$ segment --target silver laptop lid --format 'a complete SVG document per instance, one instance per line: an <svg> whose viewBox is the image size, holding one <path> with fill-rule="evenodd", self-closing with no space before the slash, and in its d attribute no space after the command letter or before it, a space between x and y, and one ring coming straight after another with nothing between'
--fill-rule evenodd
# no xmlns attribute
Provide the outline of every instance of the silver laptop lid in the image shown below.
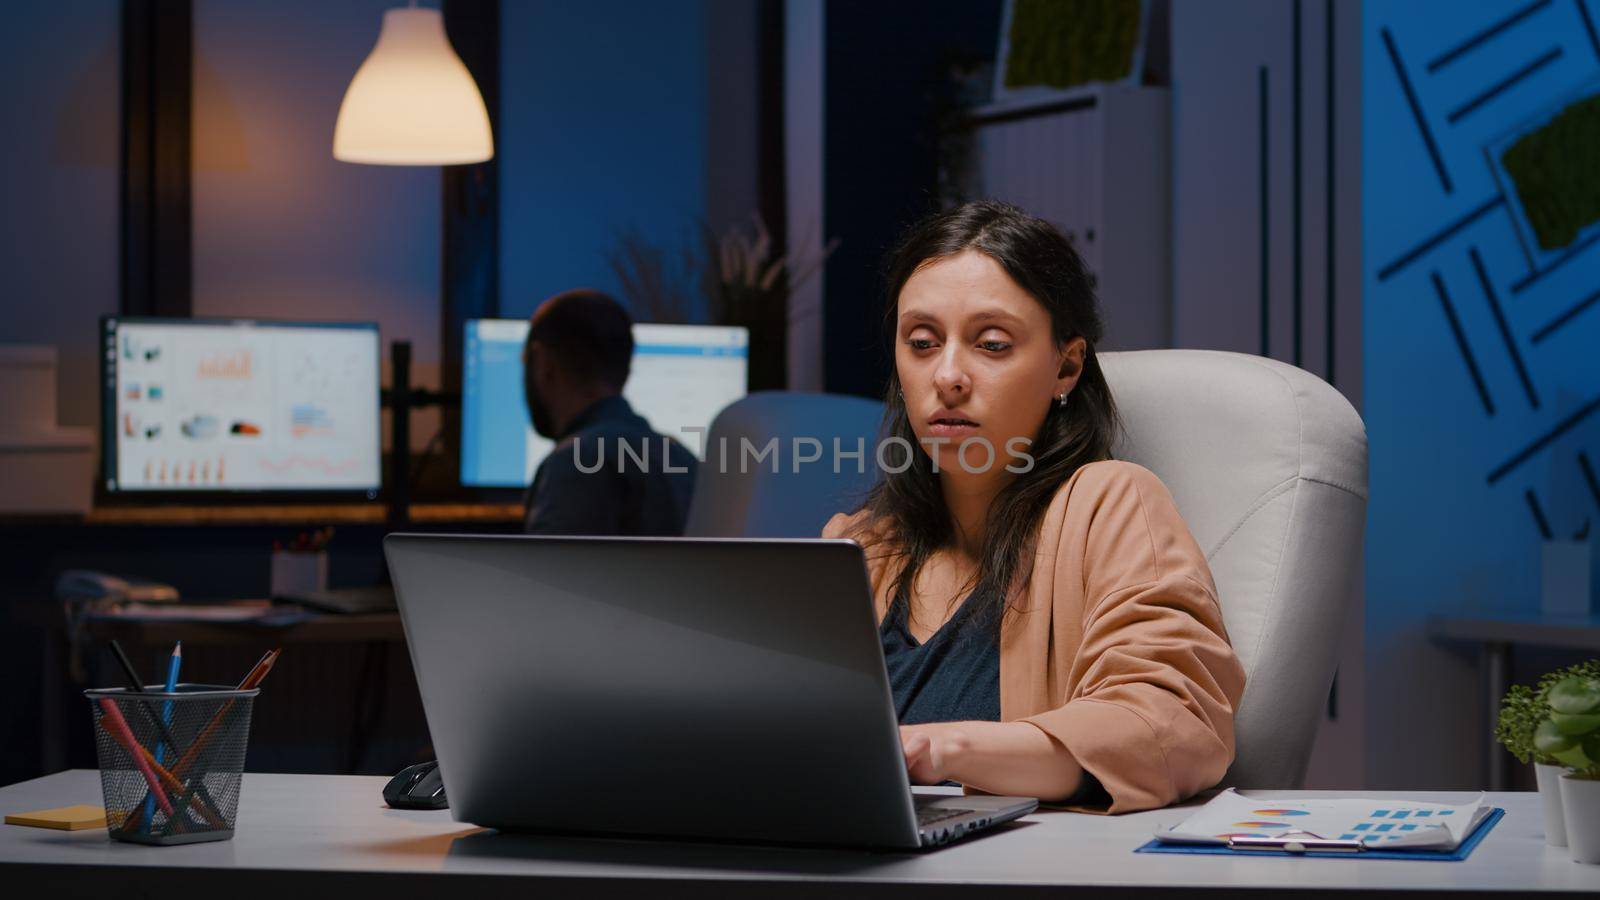
<svg viewBox="0 0 1600 900"><path fill-rule="evenodd" d="M918 846L916 823L860 547L849 541L410 535L387 536L385 549L434 745L455 819L491 827L897 847Z"/></svg>

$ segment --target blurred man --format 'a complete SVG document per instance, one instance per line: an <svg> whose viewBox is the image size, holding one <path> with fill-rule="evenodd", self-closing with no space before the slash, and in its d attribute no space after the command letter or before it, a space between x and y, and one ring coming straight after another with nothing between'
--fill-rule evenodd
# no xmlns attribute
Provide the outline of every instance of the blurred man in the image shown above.
<svg viewBox="0 0 1600 900"><path fill-rule="evenodd" d="M557 444L538 469L528 492L525 531L537 534L678 536L683 533L697 460L679 441L655 433L621 395L633 355L632 323L626 311L612 298L593 290L573 290L547 299L533 314L523 355L525 397L535 431Z"/></svg>

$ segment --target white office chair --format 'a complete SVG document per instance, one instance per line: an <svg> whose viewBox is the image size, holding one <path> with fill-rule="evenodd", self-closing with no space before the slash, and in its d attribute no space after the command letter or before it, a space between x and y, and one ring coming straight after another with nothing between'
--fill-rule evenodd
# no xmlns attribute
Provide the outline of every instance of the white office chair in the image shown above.
<svg viewBox="0 0 1600 900"><path fill-rule="evenodd" d="M1301 785L1335 666L1344 618L1361 578L1367 467L1363 422L1343 396L1317 377L1289 365L1249 355L1197 350L1154 350L1099 355L1127 429L1115 455L1151 468L1167 486L1212 567L1230 637L1249 677L1236 720L1237 756L1223 783L1249 788L1292 789ZM765 467L744 477L701 469L689 514L687 534L703 536L815 536L832 513L853 508L873 479L869 450L869 474L834 477L828 467L812 465L774 475ZM711 426L709 437L749 438L757 447L776 436L785 444L795 434L875 440L882 404L853 397L772 392L752 395L726 409Z"/></svg>
<svg viewBox="0 0 1600 900"><path fill-rule="evenodd" d="M714 419L706 435L706 463L699 468L686 523L686 536L817 537L826 521L836 512L857 508L877 477L874 452L883 414L882 403L854 396L767 391L754 393L728 406ZM758 454L773 437L778 439L779 472L773 473L771 458L749 464L749 474L740 475L741 439L747 439ZM795 472L792 439L811 436L822 442L822 461L802 464ZM834 438L845 452L854 452L859 439L864 445L864 474L853 459L845 460L838 475L832 469ZM727 441L727 472L718 463L719 442Z"/></svg>
<svg viewBox="0 0 1600 900"><path fill-rule="evenodd" d="M1248 676L1236 720L1236 760L1222 783L1246 788L1299 789L1337 661L1346 611L1360 589L1367 482L1367 447L1363 423L1344 397L1319 378L1287 364L1244 354L1194 350L1156 350L1100 354L1100 359L1127 430L1115 455L1151 469L1166 485L1212 567L1229 636Z"/></svg>

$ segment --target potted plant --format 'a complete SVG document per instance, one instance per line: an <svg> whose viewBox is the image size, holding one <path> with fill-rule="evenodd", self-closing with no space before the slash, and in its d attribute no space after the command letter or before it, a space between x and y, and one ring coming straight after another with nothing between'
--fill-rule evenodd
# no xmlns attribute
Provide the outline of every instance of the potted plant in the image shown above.
<svg viewBox="0 0 1600 900"><path fill-rule="evenodd" d="M1550 846L1565 847L1567 842L1559 779L1565 768L1554 758L1540 753L1535 745L1535 732L1545 717L1544 685L1538 691L1525 685L1513 685L1502 700L1495 737L1520 763L1533 763L1543 816L1545 839Z"/></svg>
<svg viewBox="0 0 1600 900"><path fill-rule="evenodd" d="M1566 847L1567 841L1560 777L1570 766L1581 766L1586 762L1580 750L1568 749L1554 754L1541 751L1536 744L1536 733L1549 714L1548 697L1553 687L1567 678L1600 679L1600 659L1552 671L1542 676L1535 687L1513 685L1502 700L1495 737L1519 761L1533 764L1543 810L1546 842L1551 846ZM1546 741L1549 746L1558 746L1558 742Z"/></svg>
<svg viewBox="0 0 1600 900"><path fill-rule="evenodd" d="M748 385L750 391L784 389L787 379L787 343L790 295L815 275L839 243L833 239L814 247L811 239L800 240L787 251L774 239L759 214L753 214L748 222L719 232L702 222L699 227L699 242L684 246L675 257L634 230L624 231L606 257L637 320L646 322L694 324L707 321L718 324L744 326L749 330Z"/></svg>
<svg viewBox="0 0 1600 900"><path fill-rule="evenodd" d="M1593 864L1600 863L1600 674L1590 673L1570 674L1551 685L1546 695L1547 713L1535 730L1534 745L1538 752L1561 761L1568 770L1560 779L1562 806L1570 852L1574 861Z"/></svg>

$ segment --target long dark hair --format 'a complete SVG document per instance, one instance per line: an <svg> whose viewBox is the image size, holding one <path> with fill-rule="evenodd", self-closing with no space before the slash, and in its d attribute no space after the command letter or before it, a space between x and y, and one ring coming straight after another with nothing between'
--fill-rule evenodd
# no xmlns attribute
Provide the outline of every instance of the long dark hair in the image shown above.
<svg viewBox="0 0 1600 900"><path fill-rule="evenodd" d="M1070 240L1051 224L1007 203L977 200L931 216L914 226L887 257L885 269L886 309L884 322L892 349L895 341L898 297L905 283L921 266L971 249L989 256L1050 314L1053 335L1058 347L1081 335L1087 344L1082 372L1065 408L1053 403L1028 451L1035 461L1032 470L1016 475L994 500L977 577L970 586L979 620L996 628L1015 590L1031 571L1032 553L1039 524L1056 490L1086 463L1109 458L1120 425L1115 405L1095 352L1104 330L1091 278ZM911 466L898 473L886 469L883 479L868 493L862 507L869 513L860 524L858 539L870 549L904 560L889 592L893 602L908 601L918 571L931 555L952 540L955 531L928 455L914 449ZM906 411L896 368L892 366L885 394L886 437L900 437L913 449L919 445Z"/></svg>

